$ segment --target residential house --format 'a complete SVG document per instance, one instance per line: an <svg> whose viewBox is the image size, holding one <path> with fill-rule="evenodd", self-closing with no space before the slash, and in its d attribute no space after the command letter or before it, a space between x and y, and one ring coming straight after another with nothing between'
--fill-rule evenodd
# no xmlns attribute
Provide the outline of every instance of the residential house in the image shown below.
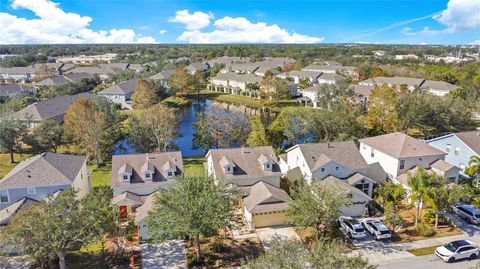
<svg viewBox="0 0 480 269"><path fill-rule="evenodd" d="M376 77L359 82L359 85L373 86L386 85L397 88L399 90L403 86L410 91L418 88L426 90L432 94L438 96L444 96L459 87L443 81L439 81L425 80L421 78L399 77Z"/></svg>
<svg viewBox="0 0 480 269"><path fill-rule="evenodd" d="M360 152L368 164L379 163L388 178L397 183L402 183L396 178L399 176L418 166L426 169L430 169L434 163L440 160L444 160L446 153L433 147L426 143L400 132L392 133L368 138L360 139ZM437 163L439 167L440 168L440 163Z"/></svg>
<svg viewBox="0 0 480 269"><path fill-rule="evenodd" d="M285 214L291 199L285 191L277 187L263 181L259 181L247 189L247 195L243 197L242 201L243 203L243 211L244 217L250 229L265 227L284 225L288 222Z"/></svg>
<svg viewBox="0 0 480 269"><path fill-rule="evenodd" d="M135 213L135 224L138 228L138 233L142 240L147 240L151 238L151 237L148 232L148 227L146 223L146 220L150 211L153 209L153 203L154 197L157 192L153 192L153 193L145 196L141 196L142 198L143 204L142 204L136 208Z"/></svg>
<svg viewBox="0 0 480 269"><path fill-rule="evenodd" d="M186 69L188 73L193 74L198 71L202 72L206 72L209 70L210 66L207 64L200 62L195 62L193 63L192 63L185 68Z"/></svg>
<svg viewBox="0 0 480 269"><path fill-rule="evenodd" d="M84 197L90 190L89 174L87 168L87 158L84 156L50 153L44 153L34 156L21 162L4 177L0 182L0 209L3 209L25 198L37 201L44 199L53 194L59 191L72 188L77 191L77 196L80 198Z"/></svg>
<svg viewBox="0 0 480 269"><path fill-rule="evenodd" d="M145 202L149 195L160 189L168 188L173 183L174 177L183 174L183 162L181 152L177 151L175 152L169 152L145 154L139 154L117 155L112 156L112 164L111 185L114 197L112 200L112 204L119 206L121 215L125 217L128 212L132 212L134 208L141 206Z"/></svg>
<svg viewBox="0 0 480 269"><path fill-rule="evenodd" d="M358 79L359 73L359 71L357 67L351 66L331 65L325 64L312 64L302 68L302 70L307 71L321 72L327 74L341 74L341 75L353 77L354 79Z"/></svg>
<svg viewBox="0 0 480 269"><path fill-rule="evenodd" d="M274 68L261 66L259 68L255 70L254 74L260 77L261 77L265 76L265 74L268 70L274 76L275 76L281 73L283 71L281 71L276 68Z"/></svg>
<svg viewBox="0 0 480 269"><path fill-rule="evenodd" d="M369 96L371 95L372 91L374 88L374 86L363 85L351 84L350 86L353 90L357 98L359 104L360 104L365 108L367 108L367 104Z"/></svg>
<svg viewBox="0 0 480 269"><path fill-rule="evenodd" d="M65 85L69 83L73 83L78 82L84 79L90 79L94 77L90 74L86 73L68 73L70 74L60 75L54 75L41 81L37 82L34 86L37 88L43 86L52 87L56 87ZM92 85L86 89L84 90L87 91L92 89Z"/></svg>
<svg viewBox="0 0 480 269"><path fill-rule="evenodd" d="M95 55L86 55L70 56L60 57L56 58L56 61L60 63L64 63L83 64L93 64L99 62L105 62L110 63L114 61L115 61L117 54L115 53L105 53L107 54Z"/></svg>
<svg viewBox="0 0 480 269"><path fill-rule="evenodd" d="M291 79L294 83L298 85L300 84L300 80L304 80L307 79L311 84L315 84L319 83L319 77L323 76L321 72L313 71L307 71L291 70L293 71L285 72L281 73L277 75L276 76L283 79Z"/></svg>
<svg viewBox="0 0 480 269"><path fill-rule="evenodd" d="M36 67L32 65L33 66L19 67L12 67L10 68L0 67L0 77L3 82L8 83L25 83L32 82L35 76L35 71L36 73L37 69Z"/></svg>
<svg viewBox="0 0 480 269"><path fill-rule="evenodd" d="M32 208L32 206L36 204L39 201L26 197L14 203L13 203L9 206L0 210L0 226L4 226L8 225L13 217L20 212ZM2 249L1 242L0 243L0 249Z"/></svg>
<svg viewBox="0 0 480 269"><path fill-rule="evenodd" d="M304 180L309 184L315 184L329 177L333 177L342 182L365 194L363 195L355 195L358 203L344 210L351 216L360 216L365 212L367 204L371 199L373 192L373 188L377 181L368 176L369 167L367 163L359 152L353 141L344 141L342 142L303 144L299 144L287 149L286 153L280 156L280 165L282 173L291 181Z"/></svg>
<svg viewBox="0 0 480 269"><path fill-rule="evenodd" d="M262 181L276 187L280 187L280 181L281 171L274 152L272 146L264 146L260 147L250 147L219 149L210 149L206 155L207 163L206 161L207 175L213 178L216 182L223 181L241 187L247 187L252 186L258 182Z"/></svg>
<svg viewBox="0 0 480 269"><path fill-rule="evenodd" d="M220 57L214 58L213 59L205 61L204 63L210 65L208 66L213 66L216 64L221 64L225 66L229 66L235 64L241 64L250 62L250 58L248 57L237 57L224 56Z"/></svg>
<svg viewBox="0 0 480 269"><path fill-rule="evenodd" d="M259 77L252 74L239 74L231 72L220 74L216 76L211 78L211 82L208 86L208 90L218 91L222 92L259 98L259 90L249 87L249 83L251 85L256 84L259 89L262 78Z"/></svg>
<svg viewBox="0 0 480 269"><path fill-rule="evenodd" d="M402 185L406 190L410 191L411 189L408 183L409 178L414 175L418 170L421 167L423 168L425 172L430 175L435 174L442 176L452 182L458 183L460 168L448 163L443 160L439 159L431 164L430 167L426 168L418 165L408 170L396 177L396 182Z"/></svg>
<svg viewBox="0 0 480 269"><path fill-rule="evenodd" d="M220 70L220 73L225 74L225 73L232 72L242 74L254 74L256 70L260 69L259 68L259 66L253 63L247 63L243 64L233 64L229 65L224 68Z"/></svg>
<svg viewBox="0 0 480 269"><path fill-rule="evenodd" d="M163 87L170 88L170 87L169 83L171 78L175 72L177 70L171 69L169 70L165 70L158 73L149 77L151 80L158 81Z"/></svg>
<svg viewBox="0 0 480 269"><path fill-rule="evenodd" d="M54 97L49 99L31 104L23 109L12 114L11 118L18 120L24 121L28 123L30 128L34 128L43 121L48 120L52 120L60 124L63 123L64 116L68 110L71 105L76 101L82 98L92 98L95 96L90 93L82 93L74 95L66 95Z"/></svg>
<svg viewBox="0 0 480 269"><path fill-rule="evenodd" d="M110 63L106 64L99 64L95 66L82 66L74 67L67 72L72 73L87 73L91 75L97 75L101 78L100 79L104 80L110 77L114 74L120 71L123 71L128 69L129 65L128 63Z"/></svg>
<svg viewBox="0 0 480 269"><path fill-rule="evenodd" d="M9 98L13 98L22 96L24 94L30 94L34 95L35 93L35 89L31 87L29 87L19 84L0 84L0 99Z"/></svg>
<svg viewBox="0 0 480 269"><path fill-rule="evenodd" d="M427 144L437 149L442 151L446 153L445 160L446 162L451 164L460 168L462 172L468 167L469 160L471 156L480 156L480 131L477 130L473 131L468 131L456 133L452 133L426 140Z"/></svg>
<svg viewBox="0 0 480 269"><path fill-rule="evenodd" d="M321 84L338 84L346 79L345 78L345 77L341 75L334 73L322 73L320 77L318 79L318 83Z"/></svg>
<svg viewBox="0 0 480 269"><path fill-rule="evenodd" d="M129 79L131 80L124 81L120 83L113 85L97 93L100 96L102 96L113 102L121 105L122 109L132 109L131 99L138 79Z"/></svg>

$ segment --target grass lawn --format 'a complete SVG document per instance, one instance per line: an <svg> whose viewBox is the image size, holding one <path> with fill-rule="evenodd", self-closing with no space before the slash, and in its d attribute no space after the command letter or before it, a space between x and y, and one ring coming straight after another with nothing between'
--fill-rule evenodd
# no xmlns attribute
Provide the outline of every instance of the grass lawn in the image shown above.
<svg viewBox="0 0 480 269"><path fill-rule="evenodd" d="M434 235L430 237L423 236L417 232L414 226L415 218L415 208L408 204L402 204L399 208L399 214L403 219L405 223L401 230L393 234L392 241L398 243L409 242L431 238L436 238L448 236L459 235L463 234L462 231L449 224L440 222L439 226Z"/></svg>
<svg viewBox="0 0 480 269"><path fill-rule="evenodd" d="M102 167L98 168L94 164L88 165L88 170L91 172L90 177L92 187L103 186L110 186L111 184L110 180L111 174L111 163L105 163Z"/></svg>
<svg viewBox="0 0 480 269"><path fill-rule="evenodd" d="M435 246L420 248L406 250L416 256L420 256L434 254L435 251L437 247L442 246L440 245L435 245Z"/></svg>
<svg viewBox="0 0 480 269"><path fill-rule="evenodd" d="M205 160L206 159L202 156L197 156L193 157L185 157L183 158L184 170L185 175L190 176L194 176L205 175L205 170L203 164Z"/></svg>
<svg viewBox="0 0 480 269"><path fill-rule="evenodd" d="M7 175L19 162L32 156L31 155L31 154L26 153L20 154L15 153L14 155L14 159L16 163L12 164L10 162L10 155L8 154L2 154L4 153L0 154L0 179Z"/></svg>
<svg viewBox="0 0 480 269"><path fill-rule="evenodd" d="M262 100L254 99L250 98L250 97L238 95L225 94L217 97L215 100L228 103L244 105L248 107L255 108L261 108L265 106L264 102Z"/></svg>
<svg viewBox="0 0 480 269"><path fill-rule="evenodd" d="M168 107L176 108L188 105L192 102L188 99L183 98L175 96L171 96L161 101L161 103L167 106Z"/></svg>

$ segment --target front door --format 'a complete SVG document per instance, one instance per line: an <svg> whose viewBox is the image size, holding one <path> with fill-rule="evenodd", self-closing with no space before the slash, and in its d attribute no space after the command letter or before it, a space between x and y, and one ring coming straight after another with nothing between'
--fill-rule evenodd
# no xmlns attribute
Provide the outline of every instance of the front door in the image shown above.
<svg viewBox="0 0 480 269"><path fill-rule="evenodd" d="M127 206L123 205L125 206L119 206L119 208L120 218L123 219L127 218L128 212Z"/></svg>

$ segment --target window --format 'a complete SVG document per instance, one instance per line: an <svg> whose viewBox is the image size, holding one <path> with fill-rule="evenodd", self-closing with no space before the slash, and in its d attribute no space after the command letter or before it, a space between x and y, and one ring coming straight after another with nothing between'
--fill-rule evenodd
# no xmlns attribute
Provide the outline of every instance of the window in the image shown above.
<svg viewBox="0 0 480 269"><path fill-rule="evenodd" d="M336 166L335 169L337 172L339 170L339 166Z"/></svg>
<svg viewBox="0 0 480 269"><path fill-rule="evenodd" d="M123 179L124 181L128 181L129 180L129 176L127 175L123 175Z"/></svg>
<svg viewBox="0 0 480 269"><path fill-rule="evenodd" d="M368 195L369 189L370 184L368 183L365 183L361 184L355 184L355 187L363 192Z"/></svg>
<svg viewBox="0 0 480 269"><path fill-rule="evenodd" d="M446 144L446 149L445 150L448 154L450 152L451 148L451 144Z"/></svg>
<svg viewBox="0 0 480 269"><path fill-rule="evenodd" d="M169 172L167 173L168 177L172 177L173 175L173 173L171 172Z"/></svg>
<svg viewBox="0 0 480 269"><path fill-rule="evenodd" d="M266 168L269 169L270 169L270 164L266 164Z"/></svg>
<svg viewBox="0 0 480 269"><path fill-rule="evenodd" d="M150 177L151 179L151 174L150 173L146 173L145 176L145 178L149 179Z"/></svg>
<svg viewBox="0 0 480 269"><path fill-rule="evenodd" d="M401 170L405 168L405 160L400 160L400 164L399 169L401 169Z"/></svg>
<svg viewBox="0 0 480 269"><path fill-rule="evenodd" d="M0 203L7 203L9 202L8 191L6 190L0 190Z"/></svg>
<svg viewBox="0 0 480 269"><path fill-rule="evenodd" d="M325 168L322 167L321 170L321 172L325 172Z"/></svg>
<svg viewBox="0 0 480 269"><path fill-rule="evenodd" d="M373 158L375 155L373 147L371 150L371 157Z"/></svg>
<svg viewBox="0 0 480 269"><path fill-rule="evenodd" d="M28 187L27 189L27 193L30 194L36 194L36 188L34 187Z"/></svg>
<svg viewBox="0 0 480 269"><path fill-rule="evenodd" d="M228 172L232 171L231 170L231 167L227 167L226 170Z"/></svg>
<svg viewBox="0 0 480 269"><path fill-rule="evenodd" d="M459 155L460 149L459 147L455 147L454 155L455 153L455 155Z"/></svg>
<svg viewBox="0 0 480 269"><path fill-rule="evenodd" d="M422 162L423 160L422 156L421 158L420 156L419 161Z"/></svg>

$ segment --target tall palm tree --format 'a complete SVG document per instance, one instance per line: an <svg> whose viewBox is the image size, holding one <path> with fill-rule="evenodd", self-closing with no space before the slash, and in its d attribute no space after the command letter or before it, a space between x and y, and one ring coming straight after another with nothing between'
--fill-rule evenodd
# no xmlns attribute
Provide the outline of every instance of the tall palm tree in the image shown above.
<svg viewBox="0 0 480 269"><path fill-rule="evenodd" d="M471 156L469 160L469 167L467 167L465 171L469 176L477 178L476 179L476 183L477 187L479 187L480 169L480 156L474 156L476 155L472 156Z"/></svg>
<svg viewBox="0 0 480 269"><path fill-rule="evenodd" d="M407 182L407 183L411 190L410 195L411 200L414 202L416 210L415 219L415 228L418 224L418 220L420 215L420 209L426 195L428 191L429 182L430 180L429 176L423 167L419 167L415 174L411 175Z"/></svg>

